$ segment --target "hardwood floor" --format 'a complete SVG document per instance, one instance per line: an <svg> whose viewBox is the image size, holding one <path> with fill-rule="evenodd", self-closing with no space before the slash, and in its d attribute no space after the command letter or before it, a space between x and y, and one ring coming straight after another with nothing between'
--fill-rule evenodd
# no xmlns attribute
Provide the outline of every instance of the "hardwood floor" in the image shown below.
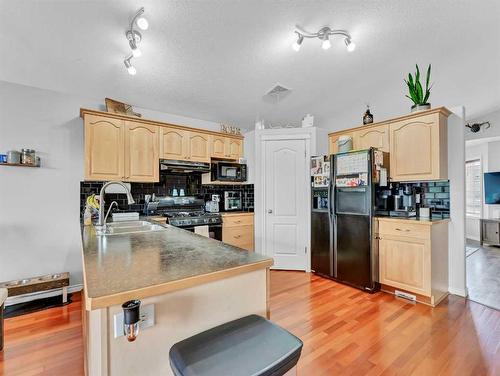
<svg viewBox="0 0 500 376"><path fill-rule="evenodd" d="M72 303L63 307L53 308L5 320L5 344L4 351L0 353L0 375L11 376L56 376L60 375L71 376L83 376L83 350L81 305L80 294L72 294Z"/></svg>
<svg viewBox="0 0 500 376"><path fill-rule="evenodd" d="M299 365L299 374L306 375L500 375L500 312L452 295L434 309L425 305L409 303L384 293L368 294L317 276L298 272L273 271L271 275L271 319L300 337L305 342Z"/></svg>
<svg viewBox="0 0 500 376"><path fill-rule="evenodd" d="M300 272L271 271L271 319L300 337L304 342L304 348L299 364L299 375L500 375L500 312L452 295L435 309L419 304L415 305L383 293L371 295L317 276ZM70 305L6 320L6 344L4 352L0 354L0 375L70 375L83 375L83 352L81 332L81 303L77 296Z"/></svg>

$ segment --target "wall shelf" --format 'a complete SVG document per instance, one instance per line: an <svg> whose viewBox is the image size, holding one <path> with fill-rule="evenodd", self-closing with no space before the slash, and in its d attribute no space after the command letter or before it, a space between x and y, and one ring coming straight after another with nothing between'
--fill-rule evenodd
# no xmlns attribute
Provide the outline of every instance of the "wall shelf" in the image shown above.
<svg viewBox="0 0 500 376"><path fill-rule="evenodd" d="M37 165L33 165L12 163L0 163L0 166L12 166L23 167L38 168L41 166Z"/></svg>

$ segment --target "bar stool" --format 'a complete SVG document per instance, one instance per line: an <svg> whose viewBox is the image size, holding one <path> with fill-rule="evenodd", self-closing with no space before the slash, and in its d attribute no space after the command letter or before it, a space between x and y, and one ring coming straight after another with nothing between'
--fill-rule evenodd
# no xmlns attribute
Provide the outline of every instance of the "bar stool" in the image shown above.
<svg viewBox="0 0 500 376"><path fill-rule="evenodd" d="M4 350L3 349L4 341L4 330L3 315L5 300L7 299L8 291L8 290L4 288L0 288L0 351Z"/></svg>
<svg viewBox="0 0 500 376"><path fill-rule="evenodd" d="M238 376L268 376L295 375L296 365L300 357L303 344L301 340L284 329L258 315L250 315L218 326L183 340L173 345L169 353L170 364L175 376L221 376L225 375Z"/></svg>

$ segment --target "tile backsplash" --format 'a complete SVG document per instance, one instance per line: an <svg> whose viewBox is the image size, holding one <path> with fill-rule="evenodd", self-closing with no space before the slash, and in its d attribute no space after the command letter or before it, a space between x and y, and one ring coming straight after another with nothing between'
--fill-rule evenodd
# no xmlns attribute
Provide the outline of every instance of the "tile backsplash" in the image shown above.
<svg viewBox="0 0 500 376"><path fill-rule="evenodd" d="M184 189L186 195L193 195L202 197L206 200L210 199L211 194L218 194L223 195L223 191L228 190L242 191L244 210L253 210L254 204L254 188L253 184L239 185L201 185L201 179L200 175L190 174L161 174L159 183L130 183L132 196L133 196L135 203L128 206L126 194L106 194L105 210L107 211L111 202L116 201L118 205L118 209L112 209L118 212L138 212L142 213L145 201L143 196L148 195L165 196L172 195L173 189ZM82 217L85 206L86 198L92 194L98 195L104 183L105 182L88 182L82 181L80 184L80 212Z"/></svg>
<svg viewBox="0 0 500 376"><path fill-rule="evenodd" d="M399 183L405 186L409 186L415 189L421 189L421 203L425 206L431 208L433 218L450 218L450 186L449 181L445 181L422 182L406 183Z"/></svg>

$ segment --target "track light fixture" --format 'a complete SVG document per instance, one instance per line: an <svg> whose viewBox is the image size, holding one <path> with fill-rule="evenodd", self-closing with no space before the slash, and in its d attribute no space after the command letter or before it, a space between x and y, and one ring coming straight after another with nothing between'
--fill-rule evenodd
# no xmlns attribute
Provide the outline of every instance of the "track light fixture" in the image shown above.
<svg viewBox="0 0 500 376"><path fill-rule="evenodd" d="M130 60L132 59L133 55L131 55L124 60L124 64L127 69L128 73L131 75L135 75L137 72L136 68L131 64Z"/></svg>
<svg viewBox="0 0 500 376"><path fill-rule="evenodd" d="M137 73L136 69L131 63L131 58L136 58L142 56L142 52L139 47L139 45L142 39L142 35L139 31L134 28L134 24L135 25L142 30L146 30L149 26L147 19L143 16L144 12L143 6L135 15L132 19L128 28L125 34L129 44L131 51L131 55L130 55L124 59L124 64L126 67L129 74L134 75Z"/></svg>
<svg viewBox="0 0 500 376"><path fill-rule="evenodd" d="M344 42L349 52L353 52L356 46L352 39L351 35L347 31L343 30L333 30L328 27L324 27L315 33L310 33L303 30L297 26L295 32L297 35L297 41L293 43L292 47L295 51L299 51L304 38L319 38L322 42L321 47L325 50L329 49L331 45L330 37L338 35L344 38Z"/></svg>

